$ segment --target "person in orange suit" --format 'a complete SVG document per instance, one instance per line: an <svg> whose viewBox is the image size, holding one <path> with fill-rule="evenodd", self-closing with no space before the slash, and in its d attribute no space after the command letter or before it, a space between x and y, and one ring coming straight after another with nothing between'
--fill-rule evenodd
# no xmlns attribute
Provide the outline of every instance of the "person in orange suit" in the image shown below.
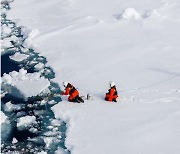
<svg viewBox="0 0 180 154"><path fill-rule="evenodd" d="M110 85L110 89L109 90L107 94L106 92L105 99L107 101L113 102L111 101L116 102L117 102L118 94L116 88L115 83L111 81L109 84Z"/></svg>
<svg viewBox="0 0 180 154"><path fill-rule="evenodd" d="M63 82L63 86L65 87L65 92L60 93L63 95L69 95L68 100L68 101L73 102L84 103L84 101L79 95L79 93L77 89L71 84L67 82Z"/></svg>

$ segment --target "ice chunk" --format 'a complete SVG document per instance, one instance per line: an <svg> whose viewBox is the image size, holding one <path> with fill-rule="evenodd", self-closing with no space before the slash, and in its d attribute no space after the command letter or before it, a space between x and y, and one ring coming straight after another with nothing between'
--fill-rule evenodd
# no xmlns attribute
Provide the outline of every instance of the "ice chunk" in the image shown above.
<svg viewBox="0 0 180 154"><path fill-rule="evenodd" d="M50 83L48 79L44 79L46 78L40 76L40 73L27 73L27 71L23 69L22 69L18 71L20 72L13 71L8 74L4 74L2 78L2 83L6 84L10 84L12 86L16 87L26 98L29 97L38 95L40 93L50 85Z"/></svg>
<svg viewBox="0 0 180 154"><path fill-rule="evenodd" d="M15 42L19 42L21 40L19 38L14 35L13 35L8 39L11 41Z"/></svg>
<svg viewBox="0 0 180 154"><path fill-rule="evenodd" d="M4 25L2 27L2 33L5 35L9 35L11 32L12 31L11 28L8 27Z"/></svg>
<svg viewBox="0 0 180 154"><path fill-rule="evenodd" d="M11 84L11 81L12 77L10 75L5 73L3 76L2 81L3 82L9 84Z"/></svg>
<svg viewBox="0 0 180 154"><path fill-rule="evenodd" d="M23 106L23 104L12 104L10 100L9 102L8 102L4 105L4 109L6 112L17 111L21 110Z"/></svg>
<svg viewBox="0 0 180 154"><path fill-rule="evenodd" d="M1 41L1 48L3 49L13 47L13 46L9 39L4 39L2 40Z"/></svg>
<svg viewBox="0 0 180 154"><path fill-rule="evenodd" d="M52 136L56 136L60 133L56 131L48 131L43 134L48 137L49 135L49 137Z"/></svg>
<svg viewBox="0 0 180 154"><path fill-rule="evenodd" d="M52 105L58 103L53 100L52 100L47 103Z"/></svg>
<svg viewBox="0 0 180 154"><path fill-rule="evenodd" d="M67 154L67 152L63 149L59 147L55 152L55 154Z"/></svg>
<svg viewBox="0 0 180 154"><path fill-rule="evenodd" d="M53 129L55 127L51 126L47 126L48 129Z"/></svg>
<svg viewBox="0 0 180 154"><path fill-rule="evenodd" d="M34 116L26 116L24 117L18 118L17 121L17 126L18 130L22 130L30 127L30 125L38 123L36 121L36 117Z"/></svg>
<svg viewBox="0 0 180 154"><path fill-rule="evenodd" d="M46 143L46 147L48 148L52 146L51 145L59 141L58 140L56 137L45 137L43 138L45 143Z"/></svg>
<svg viewBox="0 0 180 154"><path fill-rule="evenodd" d="M33 133L38 133L38 129L36 128L30 128L29 131Z"/></svg>
<svg viewBox="0 0 180 154"><path fill-rule="evenodd" d="M47 152L43 151L39 152L36 154L47 154Z"/></svg>
<svg viewBox="0 0 180 154"><path fill-rule="evenodd" d="M35 65L35 69L38 70L42 70L40 69L44 68L44 64L43 63L39 63Z"/></svg>
<svg viewBox="0 0 180 154"><path fill-rule="evenodd" d="M4 110L8 112L14 111L13 110L13 103L12 105L11 101L10 101L6 103L4 107Z"/></svg>
<svg viewBox="0 0 180 154"><path fill-rule="evenodd" d="M17 143L18 142L16 138L13 138L12 143Z"/></svg>
<svg viewBox="0 0 180 154"><path fill-rule="evenodd" d="M5 123L6 118L7 120L7 116L5 116L5 115L1 110L0 112L0 118L1 116L0 120L0 124Z"/></svg>
<svg viewBox="0 0 180 154"><path fill-rule="evenodd" d="M27 74L27 70L21 69L20 68L19 73L23 76Z"/></svg>
<svg viewBox="0 0 180 154"><path fill-rule="evenodd" d="M60 126L61 124L62 123L58 120L57 119L53 119L51 122L51 125L54 126Z"/></svg>
<svg viewBox="0 0 180 154"><path fill-rule="evenodd" d="M45 114L46 111L44 110L34 110L33 113L34 111L34 115L38 115L39 116Z"/></svg>
<svg viewBox="0 0 180 154"><path fill-rule="evenodd" d="M26 54L22 54L18 52L17 51L14 55L10 56L10 60L11 59L15 61L20 62L28 58L30 56Z"/></svg>
<svg viewBox="0 0 180 154"><path fill-rule="evenodd" d="M18 117L16 118L21 117L27 115L27 113L23 111L19 111L21 112L18 112L16 116Z"/></svg>
<svg viewBox="0 0 180 154"><path fill-rule="evenodd" d="M14 35L10 36L12 37L5 38L2 40L1 41L1 47L2 49L13 48L14 47L13 42L20 43L21 43L21 40L17 37ZM0 51L3 52L4 52L4 50Z"/></svg>

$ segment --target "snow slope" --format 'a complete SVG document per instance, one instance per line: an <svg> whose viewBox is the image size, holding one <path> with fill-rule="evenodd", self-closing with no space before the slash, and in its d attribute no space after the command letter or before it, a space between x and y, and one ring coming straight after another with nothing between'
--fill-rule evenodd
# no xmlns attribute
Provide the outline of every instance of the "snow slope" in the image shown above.
<svg viewBox="0 0 180 154"><path fill-rule="evenodd" d="M43 56L47 57L48 63L52 66L56 73L55 81L60 84L64 81L69 81L79 88L81 95L91 93L94 97L94 101L83 104L73 104L66 102L67 97L62 98L65 100L54 107L55 117L64 118L68 124L68 130L66 142L66 146L70 149L72 153L80 154L87 153L120 153L125 154L154 153L163 154L178 153L180 139L178 139L180 123L178 120L180 117L180 74L179 70L180 66L179 60L180 58L179 45L180 35L179 29L180 25L180 2L177 0L148 0L144 1L140 0L118 0L101 0L97 1L93 0L89 1L79 0L55 0L51 1L45 0L42 1L32 0L25 1L21 0L16 0L12 4L12 8L7 16L18 22L19 25L27 26L30 29L35 32L29 41ZM108 103L103 100L104 95L108 88L108 83L111 79L115 82L119 91L120 99L118 104Z"/></svg>

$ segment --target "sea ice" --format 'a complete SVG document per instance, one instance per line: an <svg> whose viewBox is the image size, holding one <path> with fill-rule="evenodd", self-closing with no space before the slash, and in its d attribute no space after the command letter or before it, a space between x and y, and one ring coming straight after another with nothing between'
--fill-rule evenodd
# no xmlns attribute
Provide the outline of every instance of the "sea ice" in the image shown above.
<svg viewBox="0 0 180 154"><path fill-rule="evenodd" d="M36 117L34 116L26 116L24 117L18 118L17 121L17 126L18 130L22 130L30 127L30 125L38 123L36 121Z"/></svg>
<svg viewBox="0 0 180 154"><path fill-rule="evenodd" d="M11 59L15 61L20 62L28 58L30 56L26 54L22 54L18 52L17 51L14 55L10 56L10 60Z"/></svg>
<svg viewBox="0 0 180 154"><path fill-rule="evenodd" d="M18 89L23 95L23 96L27 98L28 97L35 96L39 94L50 85L50 83L48 79L44 79L46 78L40 76L40 73L27 73L27 71L23 69L20 69L19 72L14 71L9 73L10 74L4 74L2 78L2 88L7 88L8 85L10 85ZM13 96L13 92L11 89L11 93Z"/></svg>
<svg viewBox="0 0 180 154"><path fill-rule="evenodd" d="M4 123L6 121L7 117L8 116L4 116L6 115L1 111L0 112L0 118L1 116L0 120L0 124Z"/></svg>
<svg viewBox="0 0 180 154"><path fill-rule="evenodd" d="M4 110L7 112L11 112L15 110L17 110L15 111L21 110L23 105L21 104L12 104L10 100L9 102L7 102L4 106Z"/></svg>
<svg viewBox="0 0 180 154"><path fill-rule="evenodd" d="M9 135L10 133L11 135L11 125L9 120L5 114L1 111L0 112L0 118L1 116L0 120L1 132L1 141L6 141Z"/></svg>

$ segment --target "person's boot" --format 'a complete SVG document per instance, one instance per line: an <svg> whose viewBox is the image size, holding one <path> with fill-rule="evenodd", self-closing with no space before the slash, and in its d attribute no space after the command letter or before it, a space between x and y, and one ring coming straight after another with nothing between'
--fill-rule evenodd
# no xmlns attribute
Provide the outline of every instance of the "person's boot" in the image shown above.
<svg viewBox="0 0 180 154"><path fill-rule="evenodd" d="M84 100L80 97L78 97L78 102L80 103L84 103Z"/></svg>

